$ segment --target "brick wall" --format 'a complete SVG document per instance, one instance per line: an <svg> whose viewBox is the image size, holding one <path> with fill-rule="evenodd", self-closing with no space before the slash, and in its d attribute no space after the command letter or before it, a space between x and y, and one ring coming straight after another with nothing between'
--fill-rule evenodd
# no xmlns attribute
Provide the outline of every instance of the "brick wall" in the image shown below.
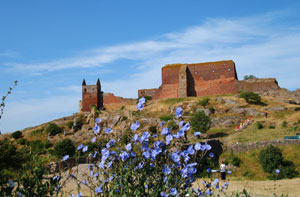
<svg viewBox="0 0 300 197"><path fill-rule="evenodd" d="M103 96L104 106L109 104L118 103L130 104L134 104L136 101L136 99L129 99L121 97L116 96L112 93L104 93Z"/></svg>

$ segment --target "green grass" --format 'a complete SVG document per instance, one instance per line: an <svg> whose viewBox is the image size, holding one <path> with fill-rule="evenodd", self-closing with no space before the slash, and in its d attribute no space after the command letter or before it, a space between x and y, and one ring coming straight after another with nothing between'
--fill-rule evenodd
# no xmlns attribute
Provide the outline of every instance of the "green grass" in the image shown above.
<svg viewBox="0 0 300 197"><path fill-rule="evenodd" d="M257 129L257 128L256 124L252 124L252 125L233 136L232 137L230 141L231 143L240 142L251 142L262 141L279 139L283 139L285 135L286 136L291 136L295 135L295 131L292 130L288 128L285 128L277 127L273 129L271 128L265 127L261 129Z"/></svg>
<svg viewBox="0 0 300 197"><path fill-rule="evenodd" d="M188 98L187 97L183 98L171 98L159 101L159 103L164 104L175 104L186 101L190 100L192 98Z"/></svg>
<svg viewBox="0 0 300 197"><path fill-rule="evenodd" d="M253 150L246 152L234 153L230 151L225 152L221 154L220 159L220 160L224 160L230 163L234 155L241 159L240 166L234 171L233 172L232 176L234 179L243 180L267 180L268 173L264 172L259 162L258 156L260 152L263 148ZM295 144L297 145L292 145L282 146L278 147L281 149L284 159L287 160L292 161L295 166L297 171L300 172L300 144Z"/></svg>

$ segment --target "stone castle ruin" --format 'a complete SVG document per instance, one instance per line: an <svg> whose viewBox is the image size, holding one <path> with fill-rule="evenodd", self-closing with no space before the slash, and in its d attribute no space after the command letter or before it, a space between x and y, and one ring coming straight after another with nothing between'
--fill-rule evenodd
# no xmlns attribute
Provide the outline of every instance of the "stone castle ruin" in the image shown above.
<svg viewBox="0 0 300 197"><path fill-rule="evenodd" d="M222 61L201 63L189 64L170 64L162 67L162 83L159 88L138 90L138 96L151 96L153 100L172 98L177 98L193 96L206 96L225 94L234 94L240 91L249 91L256 92L275 91L280 89L275 78L271 78L242 80L243 81L238 80L235 64L232 60L227 61ZM135 99L128 99L114 96L112 93L102 93L100 81L98 78L96 85L86 85L85 79L83 80L82 87L82 100L79 105L79 112L89 112L94 104L98 109L102 109L105 105L113 103L134 103Z"/></svg>

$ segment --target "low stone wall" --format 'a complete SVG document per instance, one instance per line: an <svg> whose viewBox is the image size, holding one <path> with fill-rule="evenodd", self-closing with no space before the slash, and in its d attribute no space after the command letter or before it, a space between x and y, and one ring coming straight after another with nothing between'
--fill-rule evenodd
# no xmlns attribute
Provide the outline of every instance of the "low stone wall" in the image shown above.
<svg viewBox="0 0 300 197"><path fill-rule="evenodd" d="M232 145L227 147L227 150L231 150L234 152L245 152L247 151L256 149L268 146L268 145L279 146L284 145L288 145L300 143L300 139L286 139L288 140L283 139L282 140L278 140L264 141L249 143L241 143Z"/></svg>

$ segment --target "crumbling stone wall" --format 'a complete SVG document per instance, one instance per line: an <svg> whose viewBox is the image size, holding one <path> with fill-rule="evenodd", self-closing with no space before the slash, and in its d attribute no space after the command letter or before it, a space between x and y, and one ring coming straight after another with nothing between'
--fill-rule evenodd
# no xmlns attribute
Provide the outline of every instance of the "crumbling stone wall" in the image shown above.
<svg viewBox="0 0 300 197"><path fill-rule="evenodd" d="M167 65L162 68L162 85L157 89L144 89L138 91L138 96L150 96L154 99L177 98L192 96L196 96L217 95L230 93L235 94L242 90L243 91L259 92L266 91L276 90L280 89L275 78L261 79L252 79L240 81L238 80L236 71L235 64L232 60L224 61L189 64L173 64Z"/></svg>
<svg viewBox="0 0 300 197"><path fill-rule="evenodd" d="M231 150L234 152L245 152L247 151L256 149L268 146L269 145L277 146L286 145L296 144L300 143L300 139L289 139L287 140L283 139L281 140L276 140L264 141L249 143L241 143L232 145L228 147L227 146L227 150Z"/></svg>
<svg viewBox="0 0 300 197"><path fill-rule="evenodd" d="M280 88L278 85L278 83L275 78L262 78L264 79L259 78L257 79L251 79L239 81L236 82L236 86L238 91L253 92L259 92L266 91L279 90Z"/></svg>
<svg viewBox="0 0 300 197"><path fill-rule="evenodd" d="M104 106L108 104L119 103L130 104L134 104L136 101L136 99L129 99L121 97L116 96L112 93L105 93L103 94Z"/></svg>

